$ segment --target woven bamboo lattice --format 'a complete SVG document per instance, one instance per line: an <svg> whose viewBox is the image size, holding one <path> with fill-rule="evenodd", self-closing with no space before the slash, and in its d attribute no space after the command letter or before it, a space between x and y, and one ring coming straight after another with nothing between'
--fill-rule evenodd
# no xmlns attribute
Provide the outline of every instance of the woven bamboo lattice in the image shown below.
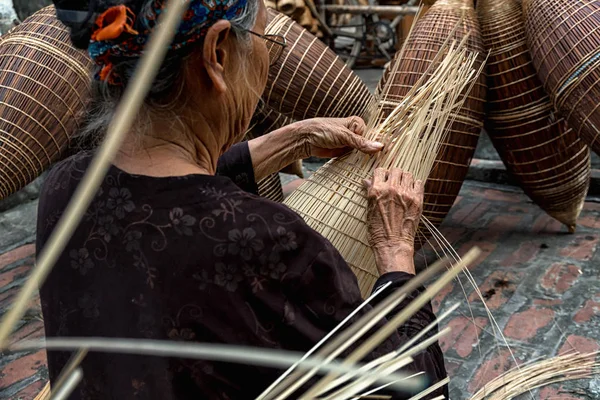
<svg viewBox="0 0 600 400"><path fill-rule="evenodd" d="M396 102L401 100L427 69L449 34L453 33L454 37L461 40L469 31L468 48L480 54L478 67L484 62L485 56L478 23L472 0L439 0L418 20L406 42L404 55L397 54L379 84L379 88L386 84L387 80L392 79L391 88L386 100ZM478 141L484 118L484 107L486 92L485 76L481 75L463 107L457 112L445 142L440 151L434 167L425 186L424 215L436 226L442 222L452 206L465 178ZM390 68L397 68L397 73L390 75ZM454 29L460 20L459 28Z"/></svg>
<svg viewBox="0 0 600 400"><path fill-rule="evenodd" d="M523 0L526 34L533 62L546 89L552 98L556 107L583 141L587 143L596 153L600 154L600 2L596 0Z"/></svg>
<svg viewBox="0 0 600 400"><path fill-rule="evenodd" d="M265 106L257 108L246 134L246 138L250 139L258 137L289 124L294 121L290 118L286 117L279 113ZM274 173L263 179L258 182L258 194L273 201L282 202L284 197L280 178L278 173Z"/></svg>
<svg viewBox="0 0 600 400"><path fill-rule="evenodd" d="M487 120L486 125L487 131L507 168L530 198L549 214L574 231L577 219L584 203L589 184L590 172L590 156L588 148L568 126L563 119L559 119L554 115L551 101L538 78L530 57L527 45L521 6L516 0L478 0L478 10L484 44L490 53L487 65L488 87Z"/></svg>
<svg viewBox="0 0 600 400"><path fill-rule="evenodd" d="M448 45L440 46L440 52L433 61L431 70L433 78L417 81L400 104L389 114L388 103L382 100L372 121L381 121L380 117L384 111L390 115L382 122L370 122L366 137L372 139L377 138L385 143L385 150L376 156L368 157L356 151L346 156L331 161L317 171L300 187L285 200L285 204L300 214L308 224L328 239L337 248L356 275L361 292L365 297L369 294L378 276L373 253L367 241L366 208L367 202L362 184L363 180L372 176L372 172L376 167L389 168L398 168L411 173L418 179L425 180L433 168L436 158L449 131L447 127L448 120L455 117L454 110L464 105L467 91L473 87L479 75L474 68L478 60L478 54L467 50L465 40L460 45L460 58L451 50L434 69ZM382 93L387 93L390 87L386 86ZM432 226L425 218L425 226Z"/></svg>
<svg viewBox="0 0 600 400"><path fill-rule="evenodd" d="M297 120L318 117L346 117L356 115L366 119L373 97L366 86L357 75L353 73L335 53L317 38L288 17L273 10L269 10L269 22L266 30L266 34L280 34L286 37L287 45L277 63L270 68L268 81L263 98L270 107Z"/></svg>
<svg viewBox="0 0 600 400"><path fill-rule="evenodd" d="M89 73L91 62L85 53L74 49L71 45L68 30L56 19L54 7L47 7L36 13L5 35L0 44L0 199L10 195L35 179L52 163L60 159L67 149L71 135L79 129L80 110L85 108L89 91Z"/></svg>

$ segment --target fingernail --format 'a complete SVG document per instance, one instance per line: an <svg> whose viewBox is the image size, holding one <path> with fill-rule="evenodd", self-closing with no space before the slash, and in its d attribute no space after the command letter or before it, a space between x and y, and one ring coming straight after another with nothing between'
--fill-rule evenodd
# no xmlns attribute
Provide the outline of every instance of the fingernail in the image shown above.
<svg viewBox="0 0 600 400"><path fill-rule="evenodd" d="M378 149L383 149L384 145L383 143L379 142L371 142L373 143L373 147L374 147Z"/></svg>

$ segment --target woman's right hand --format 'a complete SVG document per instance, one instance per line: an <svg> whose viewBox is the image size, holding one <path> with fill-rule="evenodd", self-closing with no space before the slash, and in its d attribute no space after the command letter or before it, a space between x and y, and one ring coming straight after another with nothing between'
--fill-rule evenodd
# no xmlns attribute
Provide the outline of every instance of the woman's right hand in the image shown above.
<svg viewBox="0 0 600 400"><path fill-rule="evenodd" d="M364 182L367 192L368 206L367 215L368 237L369 243L374 251L376 263L380 274L397 271L415 274L414 259L414 241L423 208L424 184L421 180L414 180L412 174L396 169L387 170L379 168L374 171L373 180Z"/></svg>

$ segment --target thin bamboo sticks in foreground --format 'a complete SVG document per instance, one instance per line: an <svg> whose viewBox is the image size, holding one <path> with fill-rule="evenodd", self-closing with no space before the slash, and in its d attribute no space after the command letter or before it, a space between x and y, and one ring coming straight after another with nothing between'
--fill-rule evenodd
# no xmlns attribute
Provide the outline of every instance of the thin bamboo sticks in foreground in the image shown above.
<svg viewBox="0 0 600 400"><path fill-rule="evenodd" d="M505 373L488 383L469 400L506 400L511 399L530 390L551 384L564 381L589 378L593 375L600 373L600 363L596 362L598 352L583 354L574 352L521 366L519 370L514 369Z"/></svg>

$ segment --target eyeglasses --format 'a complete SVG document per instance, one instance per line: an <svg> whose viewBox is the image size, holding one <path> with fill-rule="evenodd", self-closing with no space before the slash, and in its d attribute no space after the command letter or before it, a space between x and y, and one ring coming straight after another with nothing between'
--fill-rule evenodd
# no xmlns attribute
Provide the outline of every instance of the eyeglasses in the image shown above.
<svg viewBox="0 0 600 400"><path fill-rule="evenodd" d="M287 45L285 37L281 35L262 35L252 31L248 30L247 32L261 38L265 40L269 56L270 61L269 66L275 65L279 60L282 54L284 49Z"/></svg>

